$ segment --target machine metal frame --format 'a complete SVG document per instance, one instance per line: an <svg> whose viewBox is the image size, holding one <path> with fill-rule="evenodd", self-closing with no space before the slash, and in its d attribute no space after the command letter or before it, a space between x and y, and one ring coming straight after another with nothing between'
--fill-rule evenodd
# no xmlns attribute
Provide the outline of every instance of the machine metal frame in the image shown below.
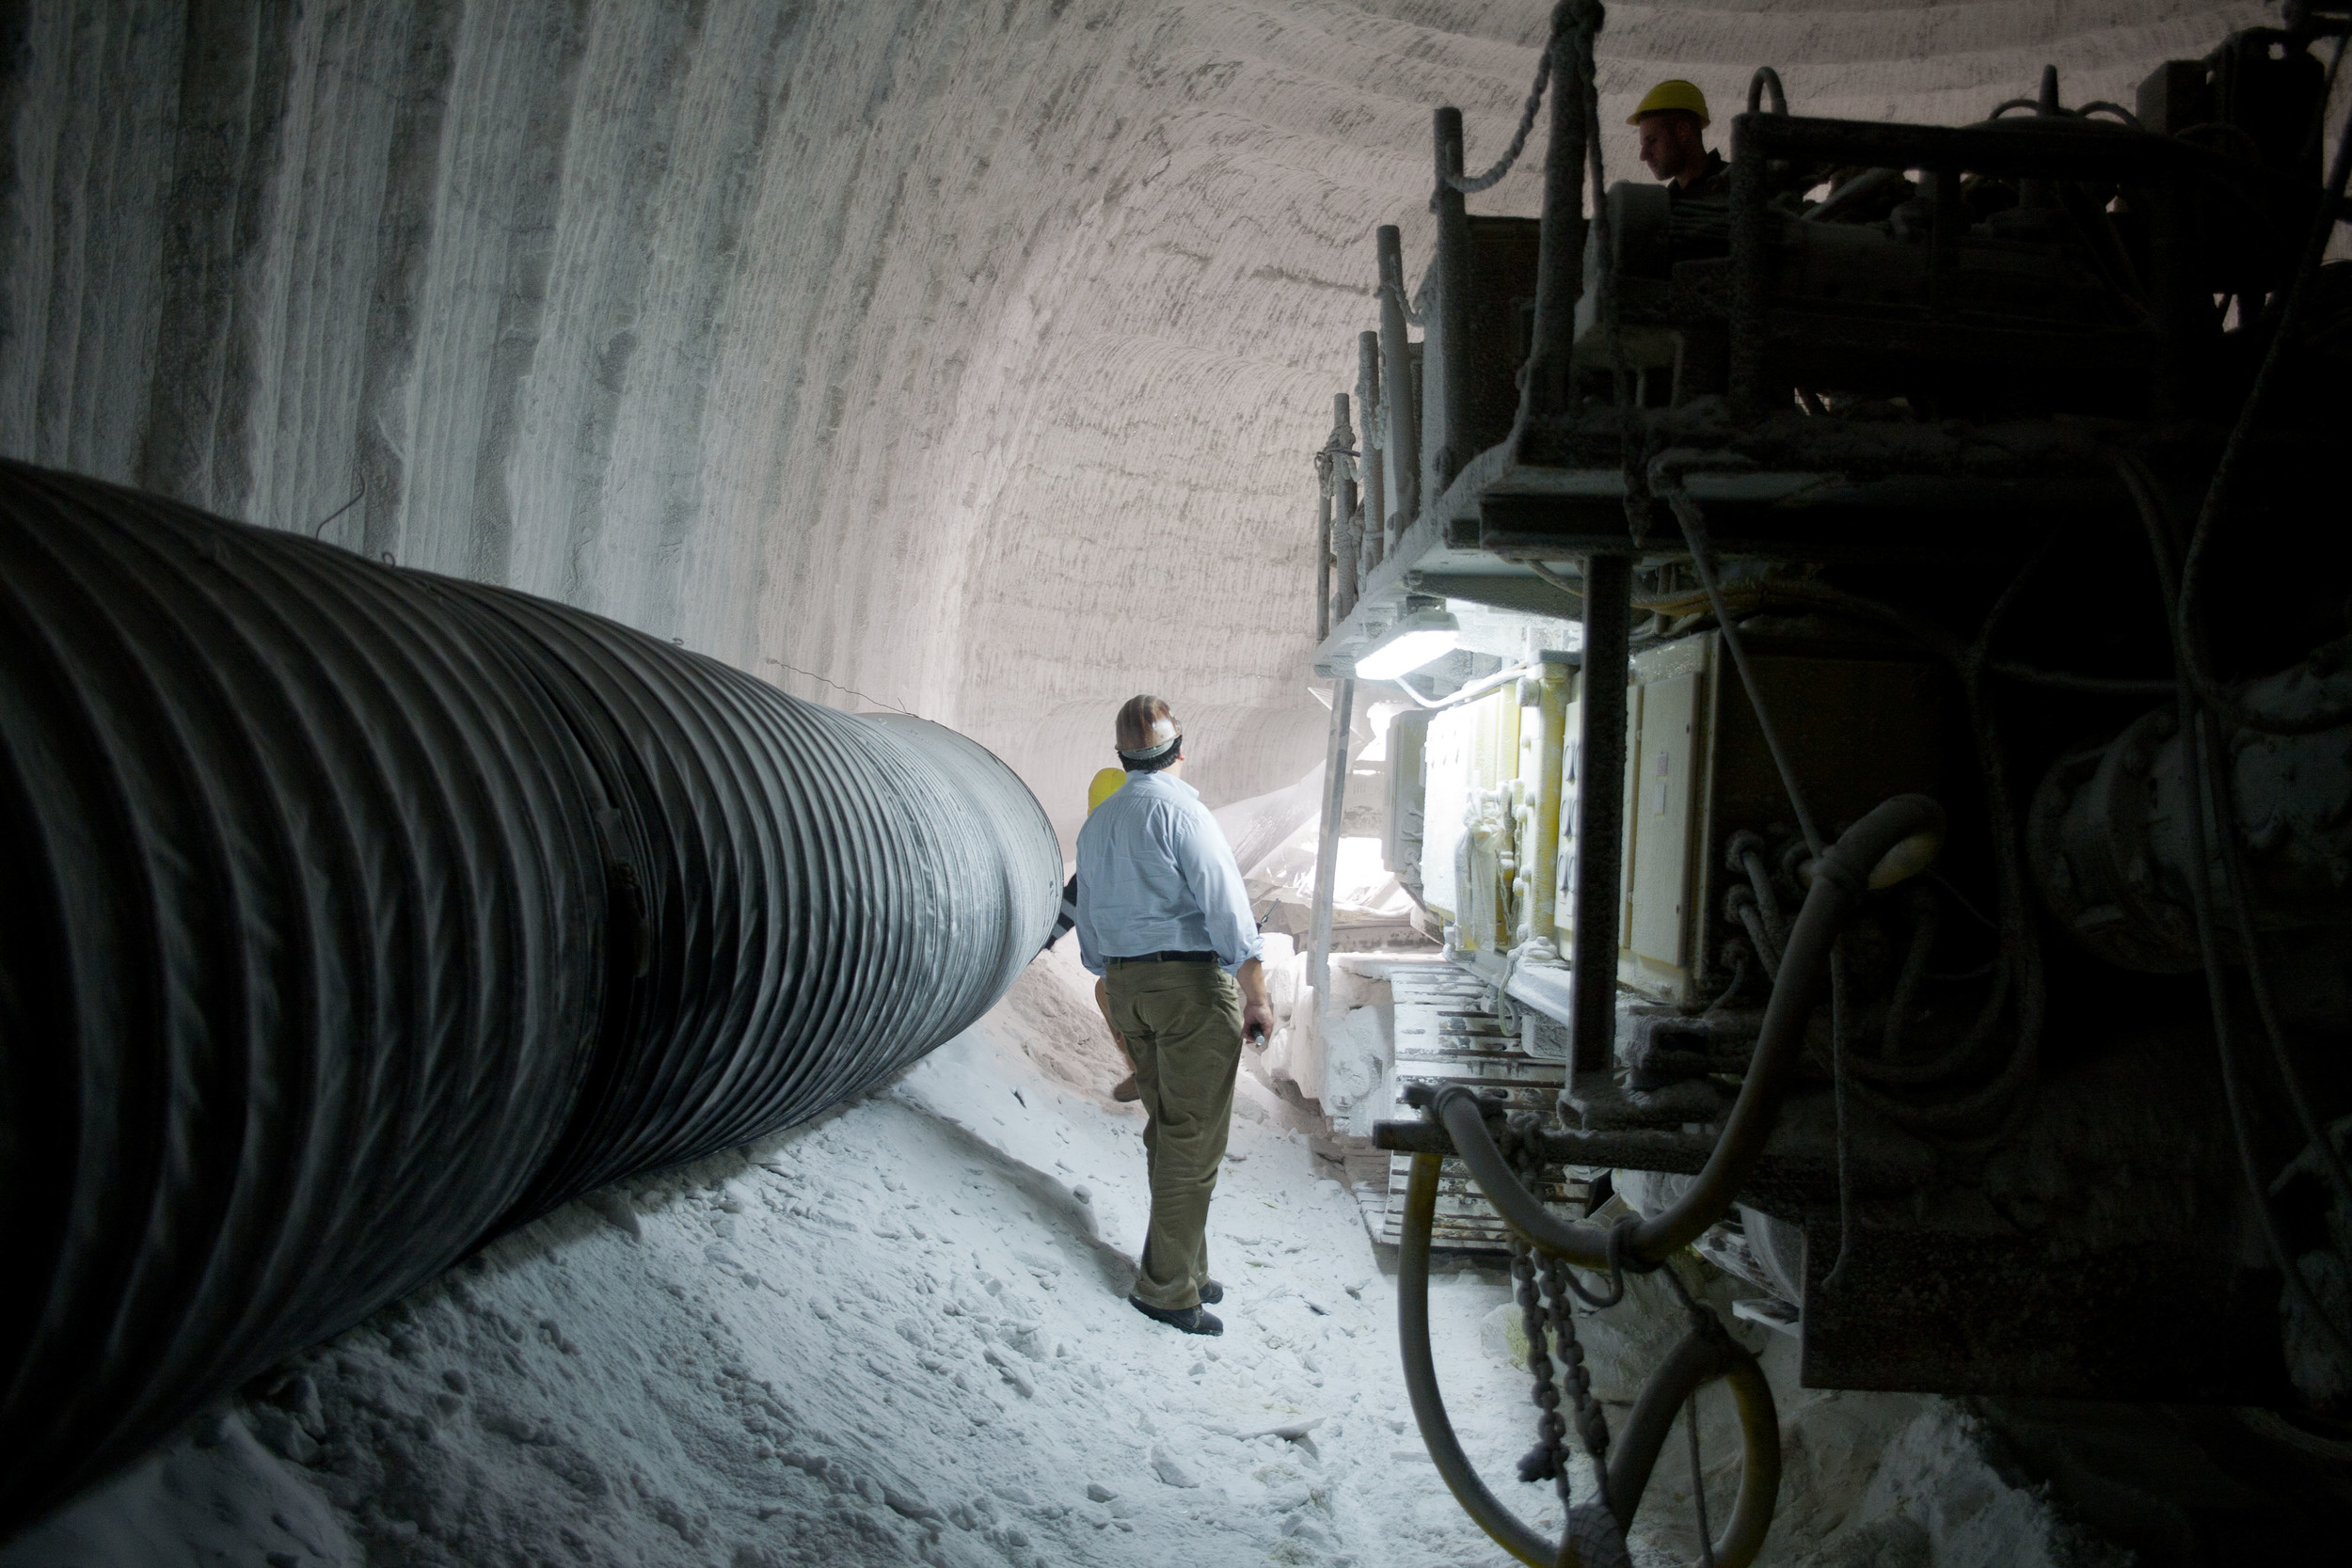
<svg viewBox="0 0 2352 1568"><path fill-rule="evenodd" d="M1533 916L1508 955L1469 939L1447 953L1568 1066L1555 1119L1512 1115L1456 1085L1420 1091L1425 1119L1382 1124L1379 1140L1434 1183L1439 1155L1462 1159L1511 1229L1540 1252L1595 1270L1655 1267L1740 1207L1803 1228L1804 1378L1812 1386L2092 1398L2221 1400L2325 1415L2327 1323L2295 1326L2300 1280L2242 1265L2250 1233L2288 1258L2263 1184L2296 1143L2249 1117L2228 1039L2229 980L2211 976L2215 1031L2137 1024L2035 1075L2051 963L2078 990L2101 983L2087 962L2180 950L2186 903L2236 909L2249 954L2257 923L2290 934L2352 926L2352 898L2249 893L2236 857L2272 850L2240 830L2214 749L2265 732L2246 706L2165 674L2072 674L1992 659L1992 631L2058 542L2107 529L2148 543L2170 626L2190 626L2174 515L2206 496L2191 567L2236 462L2243 525L2304 547L2319 535L2292 498L2324 472L2330 443L2312 426L2255 418L2272 367L2304 351L2317 247L2343 211L2347 142L2319 190L2280 135L2326 101L2311 43L2346 31L2344 16L2315 5L2151 76L2138 107L2062 108L2055 79L1975 127L1876 124L1762 112L1765 71L1732 125L1729 196L1719 217L1599 183L1588 24L1564 4L1553 35L1549 159L1540 222L1469 214L1458 111L1436 113L1436 247L1414 345L1396 230L1379 231L1380 327L1359 342L1359 451L1344 397L1324 463L1330 506L1314 673L1336 681L1333 748L1343 757L1359 662L1407 617L1447 601L1582 624L1577 735L1539 779L1540 807L1574 823L1565 964ZM1847 1023L1829 1016L1831 1069L1802 1085L1816 1004L1848 993L1840 927L1882 889L1927 870L1946 825L1941 808L1891 801L1837 840L1813 818L1736 627L1772 609L1867 625L1950 675L1982 778L1947 781L1996 853L2004 968L1974 1037L2012 1011L2023 1037L1996 1088L1997 1126L1963 1137L1935 1103L1908 1116L1876 1085L1905 1082L1899 1062L1849 1090ZM1746 1023L1684 1005L1629 1018L1618 981L1627 791L1573 785L1627 776L1627 697L1637 637L1683 636L1711 623L1772 754L1800 829L1779 863L1811 893L1791 930L1750 928L1776 983ZM2154 716L2124 731L2135 800L2218 787L2218 842L2112 830L2079 792L2100 770L2095 749L2046 766L2029 879L2072 934L2030 906L2018 819L1985 681L1996 674L2111 706L2181 699L2183 742ZM2084 1125L2112 1164L2169 1167L2176 1194L2141 1197L2137 1216L1983 1214L1984 1171L2062 1171ZM1547 1210L1525 1181L1551 1165L1662 1172L1696 1182L1666 1211L1604 1231ZM1820 573L2006 581L1971 642L1925 600L1857 595ZM2075 857L2152 842L2161 864L2099 870L2142 890L2127 911L2052 883L2059 838ZM2312 1058L2262 1003L2264 1025L2309 1143L2276 1180L2317 1179L2330 1158L2297 1073ZM2326 648L2262 689L2343 726ZM2085 921L2153 920L2150 876L2175 892L2166 940L2090 935ZM1823 240L1825 218L1898 189L1909 198L1873 229ZM1837 266L1888 261L1889 284L1840 297ZM2317 816L2352 810L2352 777L2313 782ZM1555 847L1542 832L1518 857L1549 896ZM2243 1332L2284 1312L2283 1351L2247 1350ZM2270 238L2236 234L2216 207L2224 189ZM1742 848L1759 899L1772 898L1753 833ZM2113 1205L2061 1175L2069 1202ZM1489 405L1516 388L1507 429ZM2205 1086L2217 1046L2225 1098ZM1451 697L1401 686L1424 709ZM1835 172L1825 199L1792 200ZM2352 1027L2317 1003L2316 1027ZM2176 632L2185 672L2202 655Z"/></svg>

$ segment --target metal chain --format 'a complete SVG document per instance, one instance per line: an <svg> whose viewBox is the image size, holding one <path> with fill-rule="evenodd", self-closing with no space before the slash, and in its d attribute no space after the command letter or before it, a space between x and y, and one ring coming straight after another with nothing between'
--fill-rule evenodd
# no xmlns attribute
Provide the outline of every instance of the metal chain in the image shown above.
<svg viewBox="0 0 2352 1568"><path fill-rule="evenodd" d="M1547 1256L1543 1265L1544 1283L1549 1295L1551 1327L1566 1368L1565 1377L1581 1442L1595 1470L1597 1499L1603 1509L1611 1509L1607 1458L1611 1439L1604 1411L1591 1393L1591 1381L1582 1348L1574 1332L1569 1291L1572 1278L1568 1263L1559 1258Z"/></svg>
<svg viewBox="0 0 2352 1568"><path fill-rule="evenodd" d="M1534 1250L1516 1235L1510 1238L1512 1267L1529 1350L1529 1367L1535 1379L1534 1402L1539 1407L1538 1442L1519 1463L1522 1481L1554 1480L1564 1509L1571 1508L1571 1481L1564 1442L1567 1424L1559 1413L1561 1383L1565 1381L1581 1444L1593 1464L1598 1506L1609 1509L1607 1458L1610 1437L1604 1411L1591 1394L1591 1377L1574 1327L1572 1295L1593 1301L1576 1283L1566 1261L1547 1254L1538 1261ZM1506 1157L1532 1193L1543 1191L1543 1161L1532 1139L1519 1137L1516 1127L1504 1133ZM1612 1302L1622 1299L1624 1289L1621 1272ZM1555 1370L1552 1353L1555 1349L1561 1367Z"/></svg>
<svg viewBox="0 0 2352 1568"><path fill-rule="evenodd" d="M1558 1409L1561 1398L1555 1369L1549 1353L1545 1308L1538 1290L1536 1267L1531 1248L1514 1235L1510 1240L1511 1268L1528 1346L1527 1365L1534 1380L1533 1401L1539 1409L1536 1444L1518 1462L1518 1472L1522 1483L1554 1481L1565 1507L1569 1505L1570 1480L1564 1439L1567 1427Z"/></svg>
<svg viewBox="0 0 2352 1568"><path fill-rule="evenodd" d="M1566 1261L1548 1254L1541 1257L1519 1236L1508 1238L1539 1416L1537 1443L1519 1463L1521 1481L1553 1481L1565 1513L1561 1561L1584 1563L1589 1568L1632 1568L1622 1528L1611 1503L1607 1460L1610 1437L1605 1413L1591 1392L1591 1377L1574 1326L1572 1295L1583 1296ZM1516 1118L1498 1140L1505 1158L1532 1192L1543 1191L1544 1161L1530 1118ZM1595 1500L1581 1505L1572 1502L1572 1477L1565 1442L1567 1423L1559 1411L1565 1381L1579 1436L1595 1474ZM1622 1264L1616 1269L1618 1300L1623 1294ZM1613 1262L1622 1248L1612 1244Z"/></svg>
<svg viewBox="0 0 2352 1568"><path fill-rule="evenodd" d="M1516 1233L1509 1237L1513 1276L1528 1349L1527 1364L1534 1380L1533 1401L1539 1409L1536 1443L1518 1464L1522 1483L1554 1481L1564 1508L1570 1506L1570 1477L1565 1442L1566 1424L1559 1410L1561 1398L1556 1370L1549 1352L1546 1317L1534 1249ZM1502 1149L1518 1176L1534 1192L1541 1192L1542 1162L1518 1117L1502 1131Z"/></svg>

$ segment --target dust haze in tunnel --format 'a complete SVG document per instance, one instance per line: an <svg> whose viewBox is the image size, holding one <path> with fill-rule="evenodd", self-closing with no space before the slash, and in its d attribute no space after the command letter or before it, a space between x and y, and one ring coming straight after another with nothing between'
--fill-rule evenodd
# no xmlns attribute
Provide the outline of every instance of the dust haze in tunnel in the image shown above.
<svg viewBox="0 0 2352 1568"><path fill-rule="evenodd" d="M0 69L0 453L89 473L408 563L556 597L707 651L821 703L916 712L971 734L1014 764L1071 838L1114 704L1136 689L1168 693L1191 724L1197 781L1215 803L1289 783L1319 758L1325 712L1304 689L1313 573L1309 457L1354 369L1345 348L1369 317L1372 229L1401 222L1412 275L1427 257L1428 111L1461 104L1475 165L1501 150L1542 44L1548 4L1072 3L790 4L412 0L366 6L54 4L13 10ZM1776 64L1801 114L1973 119L2058 61L2069 102L2122 97L2151 64L2264 17L2261 6L2182 0L1836 6L1803 0L1613 7L1600 48L1601 111L1610 124L1659 76L1685 74L1728 104L1755 64ZM1529 214L1540 194L1539 149L1480 203ZM1636 174L1629 145L1608 147L1613 174Z"/></svg>

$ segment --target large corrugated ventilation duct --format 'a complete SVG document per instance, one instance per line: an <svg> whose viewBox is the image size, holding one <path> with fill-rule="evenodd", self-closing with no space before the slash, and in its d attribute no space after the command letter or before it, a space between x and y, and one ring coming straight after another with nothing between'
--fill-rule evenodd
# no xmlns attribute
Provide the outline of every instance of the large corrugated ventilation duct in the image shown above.
<svg viewBox="0 0 2352 1568"><path fill-rule="evenodd" d="M207 1401L416 1287L501 1231L616 1178L697 1157L783 1128L871 1086L977 1021L1046 940L1059 901L1060 852L1044 814L1014 775L981 747L925 721L852 717L796 700L732 668L591 615L510 592L373 564L337 548L24 465L0 465L0 1537L142 1449Z"/></svg>

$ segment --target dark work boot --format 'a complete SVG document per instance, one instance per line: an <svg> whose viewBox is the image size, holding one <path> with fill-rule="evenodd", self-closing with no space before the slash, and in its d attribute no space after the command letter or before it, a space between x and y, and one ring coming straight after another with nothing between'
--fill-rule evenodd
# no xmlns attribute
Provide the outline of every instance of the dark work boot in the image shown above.
<svg viewBox="0 0 2352 1568"><path fill-rule="evenodd" d="M1178 1309L1168 1309L1152 1307L1131 1295L1130 1304L1147 1317L1188 1334L1213 1337L1221 1335L1224 1327L1220 1320L1199 1307Z"/></svg>
<svg viewBox="0 0 2352 1568"><path fill-rule="evenodd" d="M1198 1293L1200 1304L1213 1306L1221 1303L1224 1293L1222 1284L1211 1278L1200 1285Z"/></svg>

